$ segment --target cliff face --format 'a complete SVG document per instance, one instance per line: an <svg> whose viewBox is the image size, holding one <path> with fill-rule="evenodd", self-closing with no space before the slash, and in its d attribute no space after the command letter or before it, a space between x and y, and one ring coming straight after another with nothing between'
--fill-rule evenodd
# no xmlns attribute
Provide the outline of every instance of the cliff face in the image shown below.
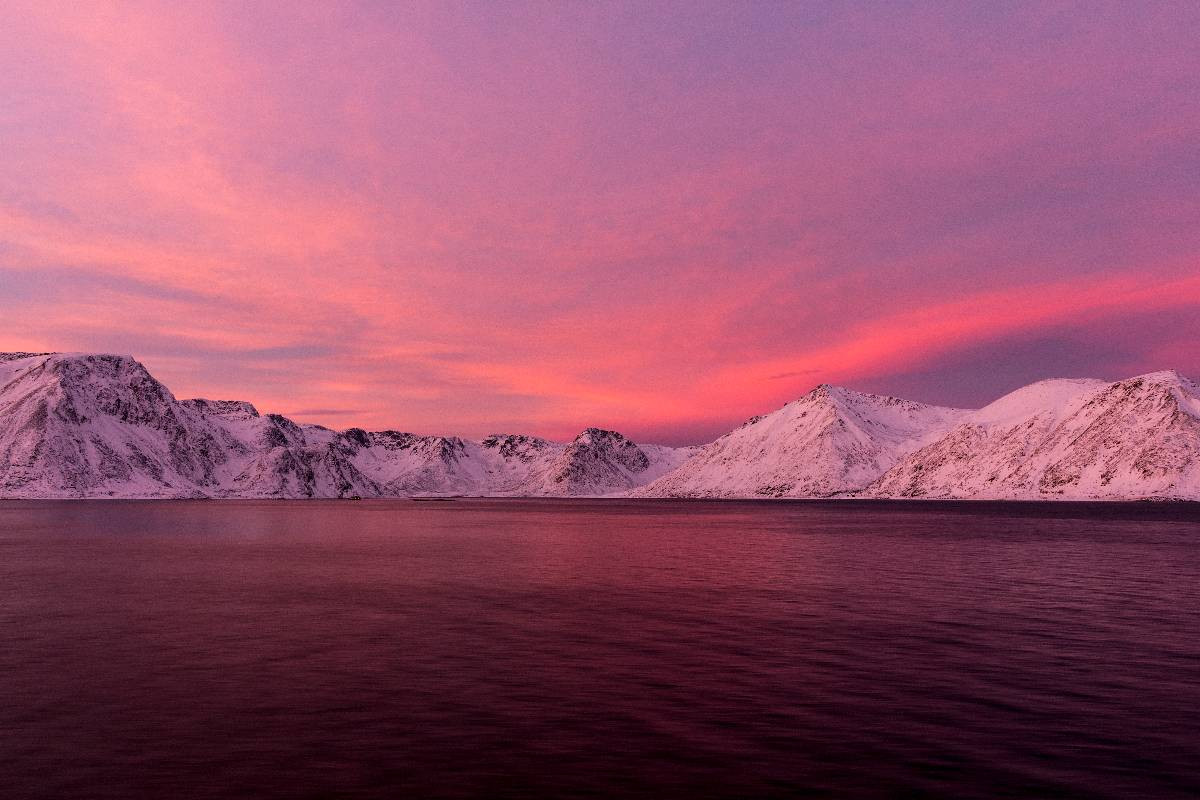
<svg viewBox="0 0 1200 800"><path fill-rule="evenodd" d="M198 408L180 403L137 362L121 356L76 356L15 354L0 361L0 492L7 496L53 497L104 494L118 487L129 496L189 496L217 487L222 468L229 462L231 446Z"/></svg>

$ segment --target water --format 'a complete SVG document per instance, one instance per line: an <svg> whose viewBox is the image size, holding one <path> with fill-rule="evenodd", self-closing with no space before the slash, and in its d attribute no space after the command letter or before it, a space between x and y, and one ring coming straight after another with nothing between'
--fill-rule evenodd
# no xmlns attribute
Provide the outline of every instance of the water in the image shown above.
<svg viewBox="0 0 1200 800"><path fill-rule="evenodd" d="M1185 797L1200 791L1200 508L1182 505L462 501L0 503L0 795L14 797L715 796L991 796Z"/></svg>

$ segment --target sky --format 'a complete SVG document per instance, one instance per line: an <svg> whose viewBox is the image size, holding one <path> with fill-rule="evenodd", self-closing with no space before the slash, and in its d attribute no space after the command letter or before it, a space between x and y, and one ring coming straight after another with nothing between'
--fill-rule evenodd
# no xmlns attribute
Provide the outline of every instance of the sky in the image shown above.
<svg viewBox="0 0 1200 800"><path fill-rule="evenodd" d="M117 352L134 355L179 397L238 398L309 423L466 435L521 431L563 440L590 424L617 429L638 440L675 444L704 442L825 382L948 405L977 406L1030 381L1059 376L1118 378L1170 367L1200 379L1200 3L979 3L431 2L8 2L0 6L0 350Z"/></svg>

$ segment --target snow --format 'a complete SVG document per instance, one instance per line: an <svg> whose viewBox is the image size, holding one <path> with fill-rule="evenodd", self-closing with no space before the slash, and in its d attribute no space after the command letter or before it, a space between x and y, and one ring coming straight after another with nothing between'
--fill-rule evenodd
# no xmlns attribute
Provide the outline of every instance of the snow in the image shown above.
<svg viewBox="0 0 1200 800"><path fill-rule="evenodd" d="M261 412L248 402L225 400L178 400L134 359L120 355L0 353L0 497L303 497L447 495L528 496L999 498L1012 499L1200 499L1200 386L1169 369L1114 382L1086 378L1045 380L1019 389L978 410L944 408L826 385L703 446L679 448L636 444L617 432L588 427L570 442L553 442L523 434L496 434L479 441L392 431L332 430Z"/></svg>
<svg viewBox="0 0 1200 800"><path fill-rule="evenodd" d="M1036 382L1007 394L971 415L972 420L977 424L1012 424L1038 414L1049 414L1057 418L1067 415L1108 384L1104 380L1086 379L1053 379Z"/></svg>
<svg viewBox="0 0 1200 800"><path fill-rule="evenodd" d="M831 496L862 488L900 458L961 416L963 411L821 385L805 396L772 413L757 417L705 447L678 469L634 492L638 496L712 497L798 497Z"/></svg>
<svg viewBox="0 0 1200 800"><path fill-rule="evenodd" d="M1085 499L1200 498L1200 397L1195 384L1172 371L1158 372L1111 383L1092 380L1050 380L1023 388L968 416L944 436L908 456L864 490L866 495L884 497L925 497L999 499Z"/></svg>
<svg viewBox="0 0 1200 800"><path fill-rule="evenodd" d="M262 414L248 402L195 399L178 401L135 360L127 356L72 354L0 354L0 497L280 497L399 496L433 494L504 495L604 495L623 492L662 475L691 453L691 448L640 447L617 433L590 427L571 443L555 443L524 435L494 436L479 442L458 438L355 429L339 432L316 426L301 426L279 415Z"/></svg>

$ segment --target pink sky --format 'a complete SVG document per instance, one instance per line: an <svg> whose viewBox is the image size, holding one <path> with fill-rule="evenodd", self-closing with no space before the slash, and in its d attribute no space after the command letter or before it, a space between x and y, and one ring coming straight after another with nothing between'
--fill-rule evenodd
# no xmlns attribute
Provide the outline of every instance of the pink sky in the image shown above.
<svg viewBox="0 0 1200 800"><path fill-rule="evenodd" d="M887 4L847 11L840 4L558 3L38 3L0 7L0 349L126 352L137 357L178 395L244 399L307 422L478 436L500 430L567 438L586 425L613 427L641 440L702 442L825 381L947 404L975 405L1036 378L1064 375L1119 377L1169 366L1200 377L1200 6L1193 4Z"/></svg>

